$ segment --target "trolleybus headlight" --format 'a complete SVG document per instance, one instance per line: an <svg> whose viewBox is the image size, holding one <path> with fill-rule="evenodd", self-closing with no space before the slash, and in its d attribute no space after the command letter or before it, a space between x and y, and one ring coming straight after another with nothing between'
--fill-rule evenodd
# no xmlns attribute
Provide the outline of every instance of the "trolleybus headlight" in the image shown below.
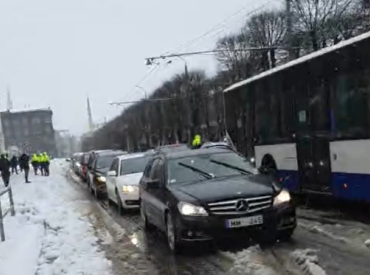
<svg viewBox="0 0 370 275"><path fill-rule="evenodd" d="M291 199L291 197L288 191L283 189L274 199L274 206L278 206L278 205L289 202Z"/></svg>

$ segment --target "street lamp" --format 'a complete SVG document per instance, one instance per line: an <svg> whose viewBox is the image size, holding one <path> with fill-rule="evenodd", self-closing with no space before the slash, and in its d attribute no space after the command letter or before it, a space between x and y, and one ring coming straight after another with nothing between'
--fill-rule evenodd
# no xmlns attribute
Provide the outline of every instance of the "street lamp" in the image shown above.
<svg viewBox="0 0 370 275"><path fill-rule="evenodd" d="M145 99L148 99L148 93L147 92L143 87L139 86L135 86L135 88L137 88L143 91L144 93Z"/></svg>

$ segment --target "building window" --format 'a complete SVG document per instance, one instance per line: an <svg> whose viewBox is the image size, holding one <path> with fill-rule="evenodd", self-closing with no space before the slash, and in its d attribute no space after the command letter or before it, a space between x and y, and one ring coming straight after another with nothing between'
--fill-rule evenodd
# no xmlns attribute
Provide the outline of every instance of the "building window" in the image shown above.
<svg viewBox="0 0 370 275"><path fill-rule="evenodd" d="M23 125L28 125L28 118L27 117L23 117Z"/></svg>
<svg viewBox="0 0 370 275"><path fill-rule="evenodd" d="M32 123L35 124L40 124L41 121L40 120L38 117L34 117L32 120Z"/></svg>
<svg viewBox="0 0 370 275"><path fill-rule="evenodd" d="M27 136L29 135L29 129L28 128L24 128L24 135Z"/></svg>
<svg viewBox="0 0 370 275"><path fill-rule="evenodd" d="M9 125L9 121L10 120L6 119L4 121L3 120L4 126L8 127Z"/></svg>
<svg viewBox="0 0 370 275"><path fill-rule="evenodd" d="M47 124L53 123L52 122L51 118L47 117L45 118L44 119L44 123L48 123Z"/></svg>

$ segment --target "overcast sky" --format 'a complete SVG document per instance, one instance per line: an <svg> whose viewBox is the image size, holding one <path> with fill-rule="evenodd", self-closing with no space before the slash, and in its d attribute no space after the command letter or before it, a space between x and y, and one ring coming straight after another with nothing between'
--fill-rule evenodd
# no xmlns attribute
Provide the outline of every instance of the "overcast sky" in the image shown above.
<svg viewBox="0 0 370 275"><path fill-rule="evenodd" d="M243 8L247 8L229 20L224 25L188 46L177 50L181 51L210 50L214 48L216 39L226 33L237 31L245 21L245 15L269 1L265 0L175 0L137 0L133 1L121 0L0 0L0 106L3 111L6 107L6 88L10 88L14 109L50 107L54 110L54 128L59 129L68 129L76 135L87 131L88 125L86 106L86 96L90 97L94 122L100 123L119 114L122 108L112 107L108 103L114 101L126 101L137 100L143 97L143 91L134 88L147 73L150 68L145 65L145 57L156 56L175 49L208 31ZM173 60L172 64L164 66L152 73L140 86L150 92L172 75L183 70L184 64L181 60ZM209 74L216 72L216 63L213 56L186 57L189 68L206 69Z"/></svg>

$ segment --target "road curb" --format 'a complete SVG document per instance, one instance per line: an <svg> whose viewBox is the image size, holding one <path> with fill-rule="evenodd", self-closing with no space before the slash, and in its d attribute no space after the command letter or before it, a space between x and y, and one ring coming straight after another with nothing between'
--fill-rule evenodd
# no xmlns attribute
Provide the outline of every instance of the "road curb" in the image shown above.
<svg viewBox="0 0 370 275"><path fill-rule="evenodd" d="M102 217L104 222L109 229L119 238L123 236L129 237L126 233L125 229L120 226L107 212L97 201L91 201L94 205L99 211ZM74 177L71 170L66 171L66 177L75 183L82 186L81 182Z"/></svg>

